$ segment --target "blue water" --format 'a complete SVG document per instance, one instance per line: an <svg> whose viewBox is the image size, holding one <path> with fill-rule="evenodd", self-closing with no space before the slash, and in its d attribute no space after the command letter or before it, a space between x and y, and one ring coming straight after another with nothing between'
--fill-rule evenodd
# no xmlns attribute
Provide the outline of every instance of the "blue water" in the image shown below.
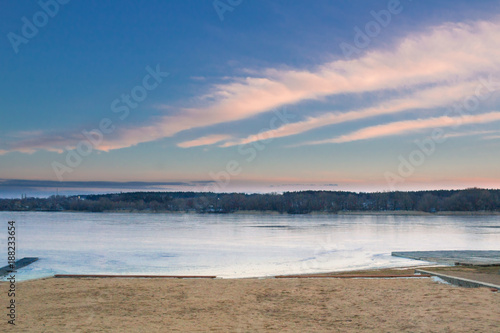
<svg viewBox="0 0 500 333"><path fill-rule="evenodd" d="M300 215L244 214L226 215L90 213L0 212L0 248L5 249L0 259L0 266L7 264L7 221L16 220L17 257L40 257L39 261L18 271L17 280L23 280L44 277L56 274L163 274L216 275L222 277L247 277L403 266L412 266L423 262L389 256L392 251L441 250L500 250L500 216L386 216L368 215L348 216L326 215Z"/></svg>

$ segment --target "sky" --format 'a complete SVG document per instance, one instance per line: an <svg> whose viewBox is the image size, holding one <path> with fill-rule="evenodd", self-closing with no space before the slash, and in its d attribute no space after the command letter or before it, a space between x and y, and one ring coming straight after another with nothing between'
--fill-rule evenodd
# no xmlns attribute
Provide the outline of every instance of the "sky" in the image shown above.
<svg viewBox="0 0 500 333"><path fill-rule="evenodd" d="M39 1L0 1L0 72L0 197L16 197L25 192L32 195L69 194L126 190L181 190L227 192L278 192L309 189L320 190L377 191L500 187L500 1L355 1L311 1L217 0L151 1L43 0Z"/></svg>

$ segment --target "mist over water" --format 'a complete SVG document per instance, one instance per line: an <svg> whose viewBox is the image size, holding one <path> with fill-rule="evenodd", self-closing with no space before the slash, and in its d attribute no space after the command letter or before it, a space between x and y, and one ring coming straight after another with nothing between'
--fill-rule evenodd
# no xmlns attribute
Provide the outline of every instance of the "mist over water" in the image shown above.
<svg viewBox="0 0 500 333"><path fill-rule="evenodd" d="M498 216L432 216L320 215L230 214L224 215L173 214L80 213L0 212L1 230L0 247L7 249L7 221L16 220L16 259L24 257L40 257L39 261L19 270L16 277L21 280L50 276L54 274L112 274L215 275L228 278L307 273L418 265L424 262L392 257L391 251L444 250L500 250L500 222ZM0 266L8 264L6 251L0 259Z"/></svg>

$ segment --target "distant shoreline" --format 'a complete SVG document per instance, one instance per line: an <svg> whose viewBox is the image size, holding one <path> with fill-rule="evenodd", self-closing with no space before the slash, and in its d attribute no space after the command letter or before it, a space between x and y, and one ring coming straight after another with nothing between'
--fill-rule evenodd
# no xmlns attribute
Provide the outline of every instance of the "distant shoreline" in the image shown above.
<svg viewBox="0 0 500 333"><path fill-rule="evenodd" d="M401 216L496 216L500 215L500 212L496 211L448 211L431 213L419 211L351 211L329 212L313 212L296 214L284 212L282 213L274 211L240 211L221 213L200 213L193 211L175 211L161 210L157 211L137 210L112 210L99 212L68 210L43 210L39 211L35 210L0 210L0 212L25 212L48 213L84 213L93 214L97 213L102 214L117 214L121 213L128 214L173 214L216 215L288 215L292 216L295 215L299 216L326 215L338 216L347 215L355 216L356 215Z"/></svg>
<svg viewBox="0 0 500 333"><path fill-rule="evenodd" d="M401 192L360 193L337 191L309 191L262 194L195 192L133 192L97 195L73 196L69 197L56 195L48 198L29 198L23 195L20 199L0 199L0 211L68 211L142 213L193 212L204 214L252 214L256 213L302 215L308 214L361 215L461 215L500 215L500 190L474 189Z"/></svg>

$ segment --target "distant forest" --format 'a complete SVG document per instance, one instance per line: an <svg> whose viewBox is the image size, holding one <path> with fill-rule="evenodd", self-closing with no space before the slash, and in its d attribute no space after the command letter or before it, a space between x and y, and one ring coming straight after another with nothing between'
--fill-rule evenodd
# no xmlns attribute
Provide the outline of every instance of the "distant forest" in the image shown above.
<svg viewBox="0 0 500 333"><path fill-rule="evenodd" d="M269 211L292 214L305 214L313 212L322 212L331 213L359 211L389 211L418 211L432 213L449 211L464 212L500 212L500 190L474 189L399 192L358 193L338 191L307 191L264 194L183 192L141 192L98 195L66 196L54 196L44 198L0 199L0 211L77 211L94 212L117 211L165 212L229 213L240 211Z"/></svg>

